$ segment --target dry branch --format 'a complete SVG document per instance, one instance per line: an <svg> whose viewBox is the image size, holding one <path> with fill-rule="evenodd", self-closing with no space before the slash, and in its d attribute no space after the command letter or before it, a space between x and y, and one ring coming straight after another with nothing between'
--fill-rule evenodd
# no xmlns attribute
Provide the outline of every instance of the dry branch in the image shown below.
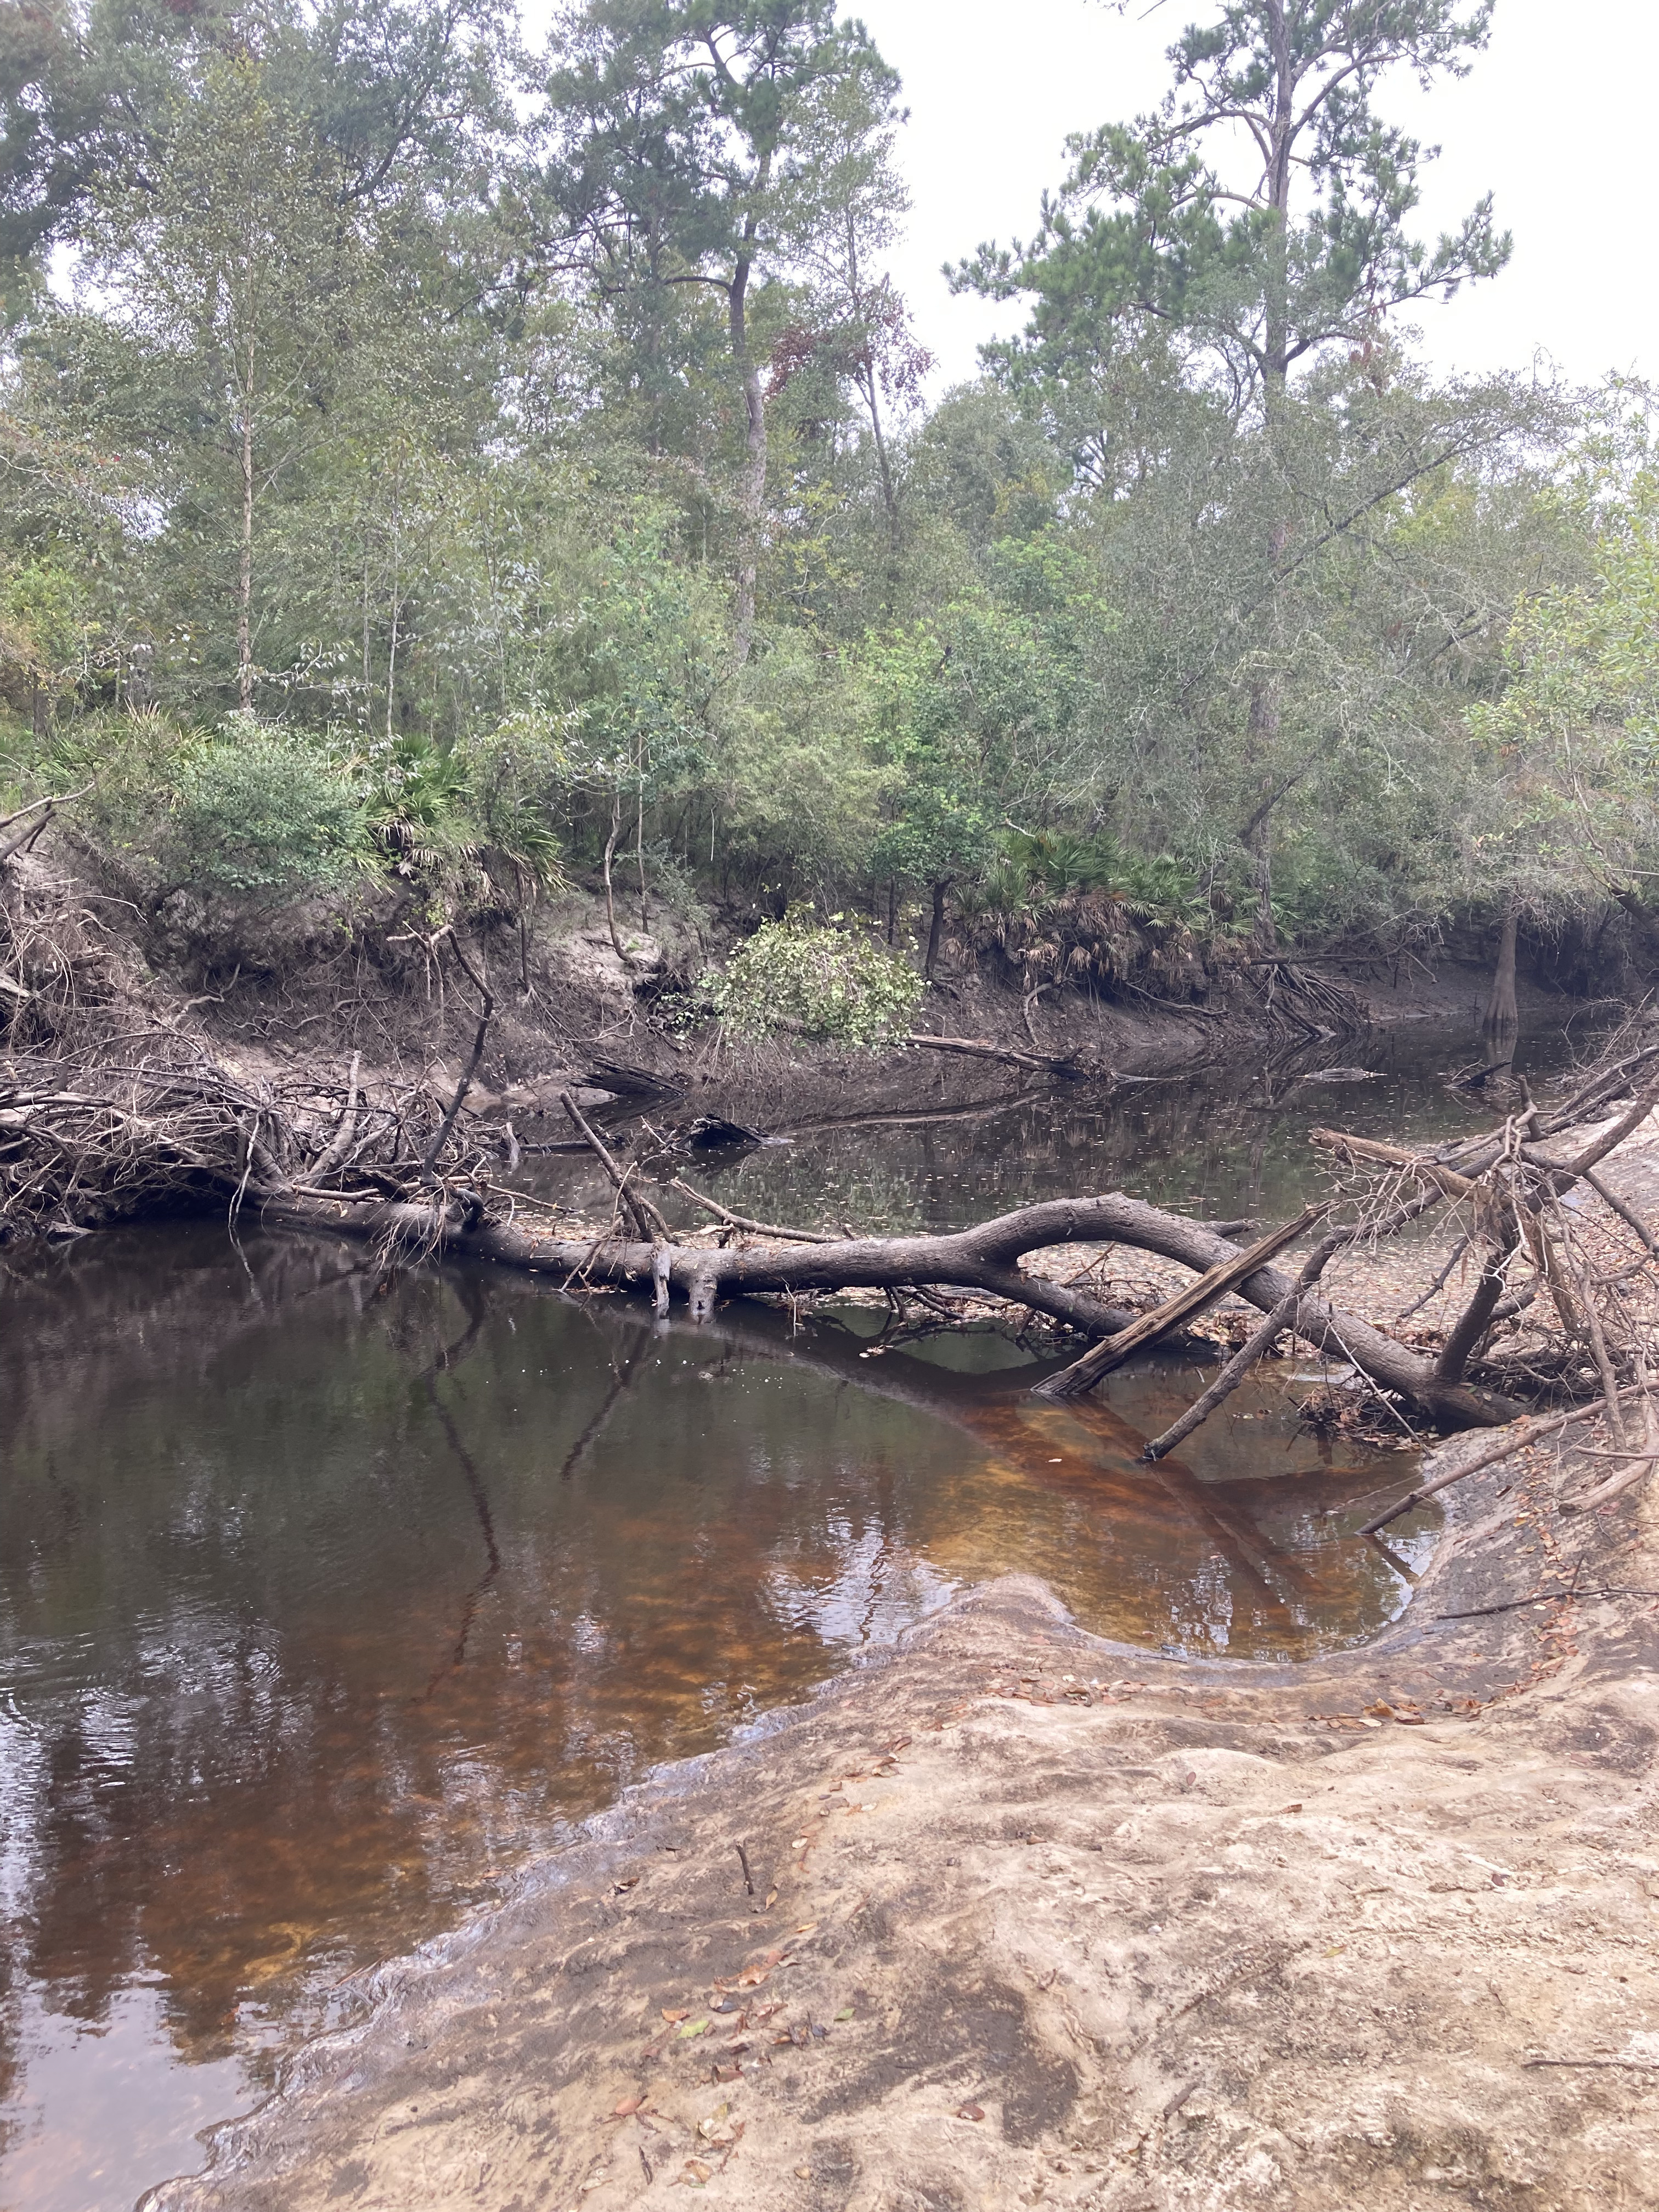
<svg viewBox="0 0 1659 2212"><path fill-rule="evenodd" d="M58 810L85 796L93 787L88 784L72 793L44 796L0 819L0 834L14 829L18 823L27 822L27 826L0 844L0 866L39 838ZM38 814L40 819L28 822L27 817Z"/></svg>
<svg viewBox="0 0 1659 2212"><path fill-rule="evenodd" d="M1062 1400L1083 1394L1127 1358L1175 1331L1221 1298L1293 1242L1328 1209L1322 1206L1307 1209L1293 1221L1270 1234L1237 1256L1223 1261L1168 1300L1036 1387L1035 1395Z"/></svg>
<svg viewBox="0 0 1659 2212"><path fill-rule="evenodd" d="M1528 1417L1512 1425L1497 1442L1426 1483L1413 1489L1392 1507L1362 1527L1361 1535L1374 1535L1397 1519L1453 1485L1500 1462L1577 1422L1591 1418L1597 1409L1593 1404L1577 1407L1548 1419ZM1620 1393L1623 1399L1633 1400L1646 1394L1649 1386L1643 1383Z"/></svg>
<svg viewBox="0 0 1659 2212"><path fill-rule="evenodd" d="M447 1111L428 1146L422 1161L422 1181L434 1181L435 1163L444 1149L482 1061L488 1033L495 1009L495 1000L486 975L474 970L453 930L447 933L456 960L480 996L480 1017L469 1062L459 1079ZM431 949L435 957L435 939Z"/></svg>
<svg viewBox="0 0 1659 2212"><path fill-rule="evenodd" d="M346 1103L332 1137L307 1171L314 1183L322 1184L343 1166L352 1148L358 1123L358 1081L362 1055L354 1053L348 1078Z"/></svg>
<svg viewBox="0 0 1659 2212"><path fill-rule="evenodd" d="M730 1228L765 1237L776 1237L790 1243L825 1243L837 1241L823 1232L768 1224L737 1214L676 1176L670 1187L686 1196Z"/></svg>
<svg viewBox="0 0 1659 2212"><path fill-rule="evenodd" d="M615 1188L619 1204L626 1208L641 1235L650 1241L670 1235L665 1219L649 1200L630 1187L628 1176L582 1115L568 1089L559 1092L560 1103L571 1122L599 1163Z"/></svg>
<svg viewBox="0 0 1659 2212"><path fill-rule="evenodd" d="M906 1046L1003 1063L1048 1073L1076 1076L1085 1073L1074 1055L1053 1055L999 1045L982 1040L962 1039L914 1033L902 1039Z"/></svg>

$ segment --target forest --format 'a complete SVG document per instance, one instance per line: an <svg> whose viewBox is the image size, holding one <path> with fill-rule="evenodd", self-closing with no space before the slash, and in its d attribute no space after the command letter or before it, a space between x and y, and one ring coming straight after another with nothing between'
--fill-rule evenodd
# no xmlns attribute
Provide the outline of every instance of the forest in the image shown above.
<svg viewBox="0 0 1659 2212"><path fill-rule="evenodd" d="M1501 277L1510 245L1489 201L1436 240L1413 224L1428 149L1387 118L1389 82L1478 68L1491 5L1232 0L1174 43L1165 102L1079 137L1028 238L964 246L952 285L1019 304L1024 326L944 395L888 261L905 221L902 88L861 25L823 0L586 0L558 14L540 46L501 0L6 0L0 50L0 846L37 836L57 800L82 858L211 980L287 957L272 948L467 927L521 946L538 899L604 878L613 935L673 915L700 945L764 927L765 958L674 977L664 1018L802 1025L858 1043L900 1030L940 961L980 961L1026 990L1142 981L1177 998L1285 947L1423 951L1455 935L1547 952L1578 987L1629 985L1656 904L1659 525L1650 394L1626 379L1575 390L1534 362L1485 380L1437 379L1413 353L1413 304Z"/></svg>

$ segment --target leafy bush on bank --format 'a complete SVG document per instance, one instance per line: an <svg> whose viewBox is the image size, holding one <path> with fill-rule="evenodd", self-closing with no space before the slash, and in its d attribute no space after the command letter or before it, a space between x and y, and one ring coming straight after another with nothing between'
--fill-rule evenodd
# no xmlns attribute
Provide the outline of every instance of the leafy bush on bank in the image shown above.
<svg viewBox="0 0 1659 2212"><path fill-rule="evenodd" d="M295 729L236 713L206 728L181 725L154 709L122 709L80 716L42 742L21 731L3 747L0 767L20 790L84 790L73 811L74 829L154 902L181 892L210 904L264 908L319 901L337 902L380 884L398 884L418 893L434 915L523 905L563 880L555 808L561 794L556 750L535 732L507 729L447 750L416 738L365 744L333 731Z"/></svg>
<svg viewBox="0 0 1659 2212"><path fill-rule="evenodd" d="M708 972L701 981L712 1011L738 1034L759 1039L781 1031L813 1041L872 1048L908 1031L926 986L911 962L874 939L836 926L841 916L819 924L808 906L793 909L781 921L763 924L732 955L725 970Z"/></svg>

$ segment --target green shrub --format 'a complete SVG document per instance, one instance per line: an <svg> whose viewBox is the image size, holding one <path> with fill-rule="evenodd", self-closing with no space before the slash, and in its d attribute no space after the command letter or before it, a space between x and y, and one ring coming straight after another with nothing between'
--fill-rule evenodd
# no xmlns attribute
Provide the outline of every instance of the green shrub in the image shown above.
<svg viewBox="0 0 1659 2212"><path fill-rule="evenodd" d="M909 962L867 937L816 921L810 906L792 910L782 922L764 924L734 953L724 972L707 975L702 984L714 1012L737 1033L761 1038L780 1030L817 1041L871 1048L908 1030L926 985Z"/></svg>
<svg viewBox="0 0 1659 2212"><path fill-rule="evenodd" d="M456 750L465 777L465 814L477 842L489 860L498 860L538 890L557 890L566 885L562 847L556 823L569 793L569 764L565 730L556 718L525 713L488 732L476 733Z"/></svg>
<svg viewBox="0 0 1659 2212"><path fill-rule="evenodd" d="M179 760L163 864L169 874L196 890L219 893L320 893L339 890L358 872L367 860L367 807L356 778L312 741L235 716L213 736L187 747Z"/></svg>

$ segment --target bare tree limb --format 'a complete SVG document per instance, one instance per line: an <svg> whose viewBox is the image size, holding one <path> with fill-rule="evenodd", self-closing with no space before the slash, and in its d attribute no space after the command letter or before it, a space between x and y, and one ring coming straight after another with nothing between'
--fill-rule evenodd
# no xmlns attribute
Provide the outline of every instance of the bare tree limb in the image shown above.
<svg viewBox="0 0 1659 2212"><path fill-rule="evenodd" d="M482 1060L489 1024L495 1010L495 1000L486 976L475 972L453 929L447 933L451 947L459 964L480 995L481 1014L470 1060L457 1085L453 1099L420 1164L422 1182L434 1181L435 1164L449 1137Z"/></svg>
<svg viewBox="0 0 1659 2212"><path fill-rule="evenodd" d="M1287 1246L1329 1209L1323 1206L1305 1209L1302 1215L1267 1236L1243 1253L1226 1259L1124 1330L1088 1352L1073 1364L1036 1386L1035 1395L1059 1400L1081 1395L1135 1352L1146 1347L1184 1324L1224 1296Z"/></svg>

